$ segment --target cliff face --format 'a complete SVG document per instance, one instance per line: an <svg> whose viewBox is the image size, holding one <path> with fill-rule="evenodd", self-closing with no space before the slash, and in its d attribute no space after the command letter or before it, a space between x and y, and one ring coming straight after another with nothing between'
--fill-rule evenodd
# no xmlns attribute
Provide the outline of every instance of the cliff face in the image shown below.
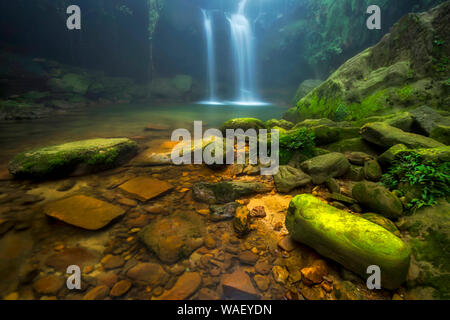
<svg viewBox="0 0 450 320"><path fill-rule="evenodd" d="M297 122L303 119L325 117L335 120L357 120L368 116L386 113L399 109L409 109L425 104L438 109L448 109L450 105L449 92L450 88L449 77L450 28L446 23L450 16L450 2L447 2L425 13L417 14L412 13L407 15L394 25L390 33L384 36L382 40L373 47L367 49L346 62L321 85L297 102L297 107L291 109L286 113L285 118Z"/></svg>

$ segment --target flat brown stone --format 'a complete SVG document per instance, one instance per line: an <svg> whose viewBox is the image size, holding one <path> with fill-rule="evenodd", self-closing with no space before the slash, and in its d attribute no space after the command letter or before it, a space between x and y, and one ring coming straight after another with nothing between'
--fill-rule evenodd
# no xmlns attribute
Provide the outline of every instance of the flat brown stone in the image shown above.
<svg viewBox="0 0 450 320"><path fill-rule="evenodd" d="M119 186L119 188L139 200L145 202L158 196L174 188L169 183L157 179L142 177L137 177Z"/></svg>
<svg viewBox="0 0 450 320"><path fill-rule="evenodd" d="M292 239L290 236L285 236L287 237L283 237L278 243L278 246L285 251L289 252L294 250L296 248L296 244Z"/></svg>
<svg viewBox="0 0 450 320"><path fill-rule="evenodd" d="M109 288L108 287L104 285L99 285L101 286L98 286L89 291L83 298L83 300L102 300L107 296L109 292Z"/></svg>
<svg viewBox="0 0 450 320"><path fill-rule="evenodd" d="M254 299L258 298L258 294L252 283L250 278L247 273L240 269L238 269L231 274L227 274L223 276L222 281L223 291L226 297L234 299Z"/></svg>
<svg viewBox="0 0 450 320"><path fill-rule="evenodd" d="M201 277L199 273L195 272L187 272L182 275L171 289L167 291L155 300L183 300L188 298L197 291L201 284Z"/></svg>
<svg viewBox="0 0 450 320"><path fill-rule="evenodd" d="M119 207L97 199L82 195L77 195L68 198L49 203L44 208L45 215L52 217L74 226L89 230L97 230L102 228L109 224L113 220L125 213L123 209Z"/></svg>
<svg viewBox="0 0 450 320"><path fill-rule="evenodd" d="M120 256L108 254L100 261L105 269L112 269L120 267L124 265L125 261Z"/></svg>

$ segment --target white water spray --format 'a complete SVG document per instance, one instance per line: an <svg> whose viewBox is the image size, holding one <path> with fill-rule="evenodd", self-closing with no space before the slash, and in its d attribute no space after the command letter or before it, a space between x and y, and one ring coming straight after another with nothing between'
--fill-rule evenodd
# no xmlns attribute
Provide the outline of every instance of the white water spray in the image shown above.
<svg viewBox="0 0 450 320"><path fill-rule="evenodd" d="M216 94L216 73L215 54L215 50L213 28L212 14L210 11L202 10L204 18L204 27L206 39L207 51L207 73L209 96L209 100L204 103L213 104L218 104Z"/></svg>

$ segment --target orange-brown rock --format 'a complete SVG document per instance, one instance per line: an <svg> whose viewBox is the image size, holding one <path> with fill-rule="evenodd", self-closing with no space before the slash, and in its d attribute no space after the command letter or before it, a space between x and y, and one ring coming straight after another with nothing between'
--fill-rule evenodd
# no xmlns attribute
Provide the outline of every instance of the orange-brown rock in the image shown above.
<svg viewBox="0 0 450 320"><path fill-rule="evenodd" d="M195 272L186 272L179 278L175 284L171 289L167 291L157 298L157 300L183 300L188 298L197 291L201 284L201 277L199 273Z"/></svg>
<svg viewBox="0 0 450 320"><path fill-rule="evenodd" d="M292 239L291 237L287 236L285 237L284 237L278 242L278 246L285 251L289 252L294 250L296 248L296 244Z"/></svg>
<svg viewBox="0 0 450 320"><path fill-rule="evenodd" d="M74 226L89 230L97 230L102 228L109 224L113 220L124 214L126 212L121 208L97 199L82 195L78 195L49 203L44 208L45 215L52 217Z"/></svg>
<svg viewBox="0 0 450 320"><path fill-rule="evenodd" d="M152 178L142 177L138 177L133 179L132 179L121 185L118 187L122 190L139 200L145 202L158 196L174 188L167 182Z"/></svg>
<svg viewBox="0 0 450 320"><path fill-rule="evenodd" d="M153 263L139 263L128 271L127 276L135 281L142 282L152 287L155 287L160 285L164 285L167 281L169 277L163 268L159 264Z"/></svg>
<svg viewBox="0 0 450 320"><path fill-rule="evenodd" d="M83 300L103 300L109 293L109 289L108 287L104 285L100 285L90 290L83 298Z"/></svg>
<svg viewBox="0 0 450 320"><path fill-rule="evenodd" d="M258 294L252 283L250 278L247 273L240 269L236 269L233 273L224 275L222 279L222 286L224 294L227 298L236 299L258 299Z"/></svg>
<svg viewBox="0 0 450 320"><path fill-rule="evenodd" d="M56 295L58 292L63 286L65 282L63 278L55 275L49 275L44 277L37 280L33 285L34 290L39 294L44 295Z"/></svg>
<svg viewBox="0 0 450 320"><path fill-rule="evenodd" d="M104 257L103 258L101 261L102 264L105 269L112 269L117 268L123 266L125 262L123 258L119 256L109 254Z"/></svg>
<svg viewBox="0 0 450 320"><path fill-rule="evenodd" d="M327 268L326 262L323 260L315 260L312 265L311 267L307 267L302 269L301 271L302 277L302 281L307 285L319 284L323 281L323 277L326 276L328 271Z"/></svg>
<svg viewBox="0 0 450 320"><path fill-rule="evenodd" d="M110 295L113 297L118 297L122 296L126 293L128 292L131 287L132 283L130 281L126 280L121 280L114 285L110 292Z"/></svg>

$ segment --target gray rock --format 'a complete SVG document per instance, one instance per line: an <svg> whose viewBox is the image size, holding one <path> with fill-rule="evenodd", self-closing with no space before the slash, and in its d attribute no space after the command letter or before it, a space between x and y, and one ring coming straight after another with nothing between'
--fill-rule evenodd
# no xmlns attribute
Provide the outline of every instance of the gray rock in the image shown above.
<svg viewBox="0 0 450 320"><path fill-rule="evenodd" d="M293 189L304 186L311 182L311 177L309 176L299 169L294 168L290 166L280 166L277 174L273 176L273 177L277 191L286 193L291 191Z"/></svg>
<svg viewBox="0 0 450 320"><path fill-rule="evenodd" d="M269 192L270 188L259 182L235 181L224 181L216 183L210 183L202 182L194 184L193 189L193 196L195 200L206 203L212 204L221 203L223 204L232 202L241 197L259 193Z"/></svg>
<svg viewBox="0 0 450 320"><path fill-rule="evenodd" d="M413 117L415 121L415 125L424 133L428 136L432 133L433 129L439 125L443 125L450 126L450 118L442 116L441 114L434 109L427 106L422 106L410 112Z"/></svg>
<svg viewBox="0 0 450 320"><path fill-rule="evenodd" d="M304 162L300 165L303 171L310 175L314 184L321 184L325 182L328 178L333 177L339 177L343 175L347 172L350 167L350 164L344 155L340 153L331 153L316 157L315 157Z"/></svg>

